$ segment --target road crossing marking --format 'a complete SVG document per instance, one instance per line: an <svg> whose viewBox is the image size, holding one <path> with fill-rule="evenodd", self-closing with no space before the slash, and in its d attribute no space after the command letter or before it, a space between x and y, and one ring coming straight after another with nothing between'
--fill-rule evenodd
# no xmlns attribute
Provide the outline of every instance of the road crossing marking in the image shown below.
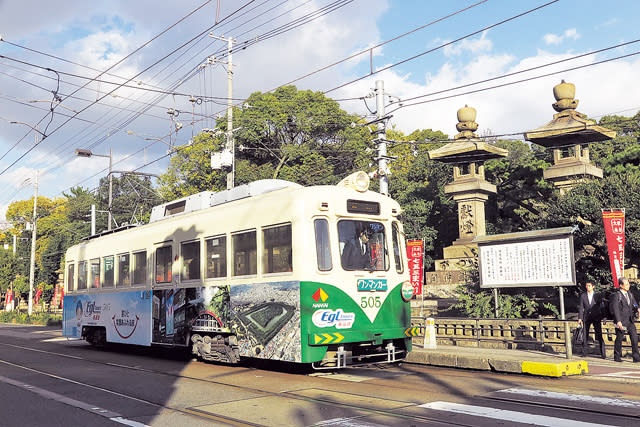
<svg viewBox="0 0 640 427"><path fill-rule="evenodd" d="M594 376L603 377L610 377L625 378L640 379L640 371L617 371L619 372L614 372L594 375Z"/></svg>
<svg viewBox="0 0 640 427"><path fill-rule="evenodd" d="M497 393L504 393L524 395L531 397L541 398L560 399L577 402L592 404L598 404L610 406L619 406L627 408L638 408L640 401L634 400L593 396L555 392L542 390L537 390L512 388L510 389L499 390Z"/></svg>
<svg viewBox="0 0 640 427"><path fill-rule="evenodd" d="M430 409L468 415L488 418L506 421L537 425L537 426L556 427L604 427L607 425L584 422L561 418L500 409L440 401L420 405L420 407Z"/></svg>

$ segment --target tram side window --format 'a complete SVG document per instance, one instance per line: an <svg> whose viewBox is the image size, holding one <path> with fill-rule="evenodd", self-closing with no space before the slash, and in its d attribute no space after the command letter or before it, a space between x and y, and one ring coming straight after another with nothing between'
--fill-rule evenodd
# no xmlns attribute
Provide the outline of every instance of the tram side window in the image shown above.
<svg viewBox="0 0 640 427"><path fill-rule="evenodd" d="M100 286L100 262L99 258L94 258L96 259L91 259L90 264L90 284L91 288L99 288Z"/></svg>
<svg viewBox="0 0 640 427"><path fill-rule="evenodd" d="M200 241L194 241L192 242L185 242L181 243L182 267L182 280L200 280Z"/></svg>
<svg viewBox="0 0 640 427"><path fill-rule="evenodd" d="M130 265L130 254L119 254L118 257L118 270L117 287L131 286Z"/></svg>
<svg viewBox="0 0 640 427"><path fill-rule="evenodd" d="M114 256L108 256L103 258L103 287L107 288L108 287L114 287Z"/></svg>
<svg viewBox="0 0 640 427"><path fill-rule="evenodd" d="M392 238L394 257L396 270L398 273L402 273L404 264L403 261L401 246L401 237L399 227L397 222L394 222L392 226Z"/></svg>
<svg viewBox="0 0 640 427"><path fill-rule="evenodd" d="M88 275L87 266L87 261L80 261L78 264L78 285L77 289L81 290L83 289L87 289L87 273Z"/></svg>
<svg viewBox="0 0 640 427"><path fill-rule="evenodd" d="M218 236L206 240L206 278L218 278L227 276L226 236Z"/></svg>
<svg viewBox="0 0 640 427"><path fill-rule="evenodd" d="M320 271L328 271L332 269L332 263L329 238L329 234L328 221L325 219L316 219L314 222L316 245L317 264Z"/></svg>
<svg viewBox="0 0 640 427"><path fill-rule="evenodd" d="M145 284L147 276L147 256L146 251L141 251L133 254L134 269L133 270L133 285Z"/></svg>
<svg viewBox="0 0 640 427"><path fill-rule="evenodd" d="M67 287L67 291L73 291L74 289L74 264L69 264L68 267L68 276Z"/></svg>
<svg viewBox="0 0 640 427"><path fill-rule="evenodd" d="M257 255L256 230L252 231L239 233L232 235L233 271L233 276L253 275L257 274Z"/></svg>
<svg viewBox="0 0 640 427"><path fill-rule="evenodd" d="M172 279L172 250L171 246L164 246L156 249L156 283L170 283ZM137 281L134 283L142 283ZM137 266L137 260L136 263Z"/></svg>
<svg viewBox="0 0 640 427"><path fill-rule="evenodd" d="M271 227L263 229L263 245L262 264L264 273L292 272L292 244L291 223L286 225Z"/></svg>

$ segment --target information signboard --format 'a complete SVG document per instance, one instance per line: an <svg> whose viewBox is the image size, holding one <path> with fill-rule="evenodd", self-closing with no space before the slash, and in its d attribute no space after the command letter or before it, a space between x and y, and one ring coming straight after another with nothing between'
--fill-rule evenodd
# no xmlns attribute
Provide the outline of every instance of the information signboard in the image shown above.
<svg viewBox="0 0 640 427"><path fill-rule="evenodd" d="M528 232L477 237L473 242L478 243L480 284L481 288L529 287L552 286L574 286L576 282L572 231L572 226L554 229L540 230Z"/></svg>

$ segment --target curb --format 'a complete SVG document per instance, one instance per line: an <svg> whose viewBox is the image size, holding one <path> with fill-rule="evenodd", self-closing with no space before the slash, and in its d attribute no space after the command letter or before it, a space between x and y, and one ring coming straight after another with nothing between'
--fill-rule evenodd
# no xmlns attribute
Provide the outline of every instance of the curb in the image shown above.
<svg viewBox="0 0 640 427"><path fill-rule="evenodd" d="M410 363L453 368L482 370L516 374L527 374L541 376L558 377L576 375L583 375L588 373L588 362L584 360L554 362L542 361L525 361L513 358L505 357L487 357L467 355L461 355L449 352L425 351L413 351L408 353L407 358L403 361Z"/></svg>

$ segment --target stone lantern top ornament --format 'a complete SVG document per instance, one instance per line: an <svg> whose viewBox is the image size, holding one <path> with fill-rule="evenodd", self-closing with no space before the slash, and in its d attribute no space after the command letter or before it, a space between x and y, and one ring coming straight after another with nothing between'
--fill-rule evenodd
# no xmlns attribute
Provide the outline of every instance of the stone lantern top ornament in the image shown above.
<svg viewBox="0 0 640 427"><path fill-rule="evenodd" d="M455 141L447 144L437 149L429 151L429 155L430 159L446 163L450 163L457 164L482 162L493 159L507 156L508 151L504 149L488 144L477 138L475 132L478 128L478 123L475 123L477 112L475 108L466 105L457 111L457 116L458 122L455 127L459 132L454 138Z"/></svg>
<svg viewBox="0 0 640 427"><path fill-rule="evenodd" d="M566 83L563 79L560 84L554 86L553 91L554 96L556 100L552 105L555 111L559 112L570 109L576 110L579 100L574 99L575 95L575 85L571 83Z"/></svg>
<svg viewBox="0 0 640 427"><path fill-rule="evenodd" d="M552 89L556 102L551 105L557 113L553 115L553 120L541 127L524 133L525 139L548 148L557 148L569 145L587 144L591 142L606 141L615 137L616 132L597 125L595 121L586 119L576 109L579 101L575 99L575 85L563 80Z"/></svg>

